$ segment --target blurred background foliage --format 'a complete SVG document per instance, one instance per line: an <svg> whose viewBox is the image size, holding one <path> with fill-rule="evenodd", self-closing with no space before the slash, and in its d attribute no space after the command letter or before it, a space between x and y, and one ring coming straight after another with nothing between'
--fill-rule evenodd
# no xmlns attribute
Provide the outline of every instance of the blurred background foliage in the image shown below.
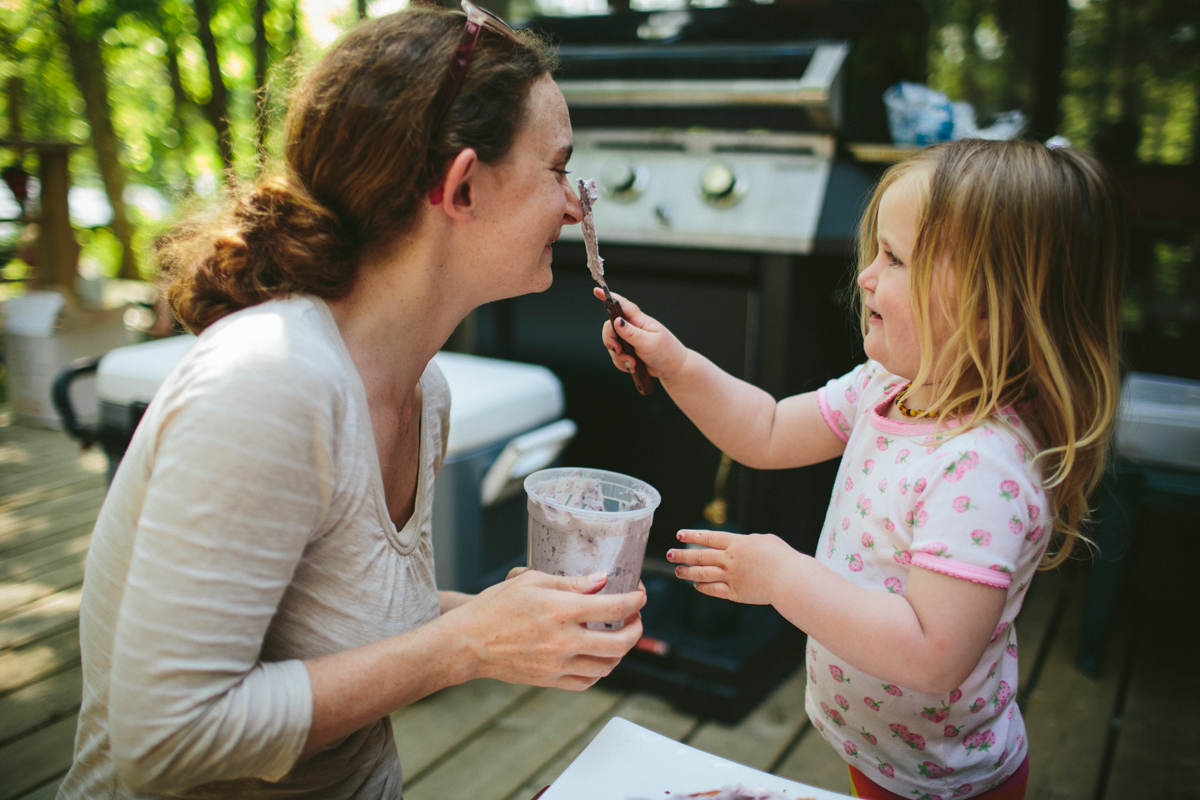
<svg viewBox="0 0 1200 800"><path fill-rule="evenodd" d="M357 18L397 10L403 0L0 0L0 135L8 139L72 141L73 215L82 248L81 271L150 279L149 244L190 196L213 194L228 174L252 178L265 156L277 150L279 125L296 73ZM951 97L974 104L982 126L997 112L1019 108L1032 117L1045 74L1036 74L1046 40L1063 42L1053 118L1057 132L1114 163L1195 164L1200 126L1200 0L926 0L931 22L928 83ZM603 0L495 0L483 3L508 16L594 11ZM36 175L36 153L0 148L0 168L18 164ZM682 8L687 0L631 0L634 9ZM1059 9L1059 30L1045 37L1046 7ZM20 235L15 225L0 222L0 246ZM1175 250L1167 261L1192 263L1192 254ZM8 278L18 276L22 263L16 258L5 268Z"/></svg>

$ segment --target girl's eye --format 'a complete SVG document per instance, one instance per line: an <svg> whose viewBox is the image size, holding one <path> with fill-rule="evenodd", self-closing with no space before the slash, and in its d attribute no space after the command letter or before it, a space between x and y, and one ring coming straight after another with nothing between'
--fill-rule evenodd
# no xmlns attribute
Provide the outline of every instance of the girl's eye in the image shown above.
<svg viewBox="0 0 1200 800"><path fill-rule="evenodd" d="M888 264L891 266L902 266L903 264L894 254L884 249L884 254L888 260Z"/></svg>

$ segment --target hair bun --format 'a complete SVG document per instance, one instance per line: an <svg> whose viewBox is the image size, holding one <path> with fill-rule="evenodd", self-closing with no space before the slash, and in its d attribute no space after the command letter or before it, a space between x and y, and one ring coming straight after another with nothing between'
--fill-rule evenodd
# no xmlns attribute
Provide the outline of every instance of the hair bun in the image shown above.
<svg viewBox="0 0 1200 800"><path fill-rule="evenodd" d="M355 273L357 249L348 241L337 215L318 201L291 176L271 176L261 179L230 202L222 219L194 230L184 230L159 244L159 262L174 278L167 296L176 314L187 328L197 333L227 313L277 297L295 293L309 293L326 298L340 297L349 290ZM219 233L205 237L204 227L217 227Z"/></svg>

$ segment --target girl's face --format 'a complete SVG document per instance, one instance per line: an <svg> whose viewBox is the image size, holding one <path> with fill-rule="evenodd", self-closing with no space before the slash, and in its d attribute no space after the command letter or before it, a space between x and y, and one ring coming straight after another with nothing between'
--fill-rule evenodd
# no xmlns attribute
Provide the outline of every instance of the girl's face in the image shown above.
<svg viewBox="0 0 1200 800"><path fill-rule="evenodd" d="M914 170L896 181L883 193L878 209L877 232L877 257L858 275L858 283L865 293L864 303L870 314L869 329L864 341L864 348L868 356L892 373L911 380L919 372L921 355L918 321L912 299L909 265L917 232L918 214L923 198L922 191L928 178L926 170ZM945 300L954 296L954 281L952 270L940 263L935 268L933 296L929 297L933 352L938 353L950 337L952 326Z"/></svg>
<svg viewBox="0 0 1200 800"><path fill-rule="evenodd" d="M567 176L566 166L572 151L572 132L565 99L552 79L543 76L531 87L524 124L518 131L508 155L496 166L495 203L490 203L486 219L492 251L488 260L494 265L497 287L507 296L548 289L551 283L552 244L559 236L563 225L580 223L583 210Z"/></svg>

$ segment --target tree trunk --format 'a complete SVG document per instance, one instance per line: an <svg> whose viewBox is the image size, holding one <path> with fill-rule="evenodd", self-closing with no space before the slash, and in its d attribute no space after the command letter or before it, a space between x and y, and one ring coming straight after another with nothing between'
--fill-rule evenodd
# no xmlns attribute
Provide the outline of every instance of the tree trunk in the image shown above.
<svg viewBox="0 0 1200 800"><path fill-rule="evenodd" d="M221 73L218 50L211 26L211 11L207 0L193 0L197 19L197 34L203 47L208 65L211 90L210 99L204 106L205 113L216 132L218 147L225 172L231 174L233 167L232 141L228 120L228 92Z"/></svg>
<svg viewBox="0 0 1200 800"><path fill-rule="evenodd" d="M79 36L74 0L54 0L53 6L59 21L76 81L85 101L85 110L91 130L99 168L113 213L111 227L122 248L122 257L119 276L123 278L141 279L132 246L133 228L127 214L123 197L126 184L125 174L118 156L118 140L113 126L110 100L108 95L106 69L102 56L99 36Z"/></svg>
<svg viewBox="0 0 1200 800"><path fill-rule="evenodd" d="M167 72L172 91L172 120L179 137L179 146L185 153L191 140L185 115L186 109L193 103L183 87L179 58L178 31L173 28L164 17L161 7L157 4L153 4L153 18L165 45ZM190 189L190 177L188 183Z"/></svg>
<svg viewBox="0 0 1200 800"><path fill-rule="evenodd" d="M265 18L268 8L268 0L256 0L254 11L254 22L255 36L254 47L255 69L255 104L258 157L260 166L266 161L266 141L268 125L267 109L269 101L267 79L269 52L265 22Z"/></svg>
<svg viewBox="0 0 1200 800"><path fill-rule="evenodd" d="M1061 101L1069 16L1067 0L1045 0L1038 4L1039 13L1032 88L1032 103L1030 125L1032 136L1043 140L1057 134L1062 121Z"/></svg>
<svg viewBox="0 0 1200 800"><path fill-rule="evenodd" d="M1011 62L1016 79L1012 82L1016 94L1027 94L1027 101L1021 104L1029 120L1028 137L1044 140L1057 133L1062 118L1060 105L1063 91L1063 77L1069 21L1068 0L1001 0L998 7L1001 26L1010 39Z"/></svg>
<svg viewBox="0 0 1200 800"><path fill-rule="evenodd" d="M8 106L9 128L9 139L20 140L24 138L23 121L23 83L20 76L10 76L6 83L6 93Z"/></svg>

